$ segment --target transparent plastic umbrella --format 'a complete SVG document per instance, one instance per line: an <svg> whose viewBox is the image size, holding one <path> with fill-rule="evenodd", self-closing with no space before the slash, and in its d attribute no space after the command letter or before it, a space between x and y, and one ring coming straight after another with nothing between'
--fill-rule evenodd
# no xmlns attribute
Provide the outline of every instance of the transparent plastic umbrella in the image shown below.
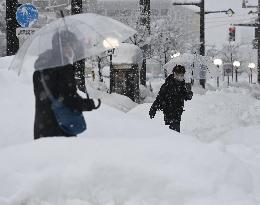
<svg viewBox="0 0 260 205"><path fill-rule="evenodd" d="M168 73L171 73L174 66L177 65L181 65L185 66L187 73L187 78L191 78L200 79L200 73L202 69L206 69L205 70L207 77L208 78L213 78L217 76L218 74L216 67L213 63L212 59L209 57L196 54L185 53L181 55L172 59L162 67L166 70L167 70ZM193 76L193 77L191 76L192 74Z"/></svg>
<svg viewBox="0 0 260 205"><path fill-rule="evenodd" d="M107 50L117 47L119 43L124 41L135 34L137 32L130 27L122 23L111 18L91 13L86 13L84 14L79 14L65 17L58 19L43 27L25 41L15 56L9 68L16 71L20 74L28 69L32 69L30 65L32 65L31 61L36 60L37 57L50 50L55 51L55 56L54 60L39 64L35 69L39 70L52 67L56 67L68 64L68 62L63 60L63 50L60 42L66 42L72 45L74 53L73 62L92 56L96 55ZM68 33L70 35L64 35L64 33ZM55 44L57 48L54 48Z"/></svg>

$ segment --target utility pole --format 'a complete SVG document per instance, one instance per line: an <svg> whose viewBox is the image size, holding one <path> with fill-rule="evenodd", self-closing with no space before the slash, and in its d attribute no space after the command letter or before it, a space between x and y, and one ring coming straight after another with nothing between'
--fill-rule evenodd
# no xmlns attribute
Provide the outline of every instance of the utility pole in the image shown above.
<svg viewBox="0 0 260 205"><path fill-rule="evenodd" d="M201 0L200 4L199 8L200 6L200 55L204 56L205 54L205 4L204 0Z"/></svg>
<svg viewBox="0 0 260 205"><path fill-rule="evenodd" d="M75 74L77 85L79 90L83 92L86 92L85 79L85 58L74 63L75 70ZM71 0L71 15L79 14L82 13L82 0Z"/></svg>
<svg viewBox="0 0 260 205"><path fill-rule="evenodd" d="M173 5L194 5L199 7L200 9L200 13L199 11L200 17L200 55L204 56L205 54L205 4L204 0L200 0L200 2L183 3L173 3ZM205 87L206 79L200 79L200 84L204 89Z"/></svg>
<svg viewBox="0 0 260 205"><path fill-rule="evenodd" d="M200 5L200 55L205 56L205 4L204 0L201 0ZM200 84L205 90L206 79L200 79Z"/></svg>
<svg viewBox="0 0 260 205"><path fill-rule="evenodd" d="M188 5L192 5L196 6L200 8L200 13L199 11L200 17L200 55L205 55L205 4L204 0L200 0L200 2L181 3L173 3L173 5L179 5L183 6Z"/></svg>
<svg viewBox="0 0 260 205"><path fill-rule="evenodd" d="M150 10L151 12L150 5L150 0L141 0L139 1L140 7L140 25L142 29L142 33L144 36L145 37L150 36L151 32L150 23ZM145 86L146 86L146 59L150 56L151 52L151 47L150 42L148 45L145 41L144 44L141 48L143 52L143 58L144 56L142 67L140 73L140 83Z"/></svg>
<svg viewBox="0 0 260 205"><path fill-rule="evenodd" d="M258 0L258 9L257 13L258 11L257 27L257 36L256 34L257 42L257 81L259 85L260 83L260 0Z"/></svg>
<svg viewBox="0 0 260 205"><path fill-rule="evenodd" d="M7 0L6 3L6 36L7 48L6 52L7 56L15 55L19 48L19 40L16 35L16 28L20 27L19 26L16 20L16 12L18 5L18 0Z"/></svg>

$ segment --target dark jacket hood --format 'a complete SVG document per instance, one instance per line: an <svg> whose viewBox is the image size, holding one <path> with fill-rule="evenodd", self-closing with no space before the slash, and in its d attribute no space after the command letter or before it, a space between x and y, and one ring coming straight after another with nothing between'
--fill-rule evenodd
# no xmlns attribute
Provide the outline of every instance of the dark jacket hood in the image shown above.
<svg viewBox="0 0 260 205"><path fill-rule="evenodd" d="M62 64L62 57L60 53L61 52L55 51L57 50L50 49L39 55L39 56L35 62L34 66L35 68L35 70L42 70L42 69L58 67L68 64L69 64L68 59L64 56L63 55L63 60L64 62Z"/></svg>

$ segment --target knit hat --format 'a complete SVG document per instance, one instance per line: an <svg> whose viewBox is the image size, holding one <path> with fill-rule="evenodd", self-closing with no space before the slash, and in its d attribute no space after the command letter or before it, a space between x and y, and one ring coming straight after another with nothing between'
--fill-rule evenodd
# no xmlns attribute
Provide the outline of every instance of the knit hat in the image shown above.
<svg viewBox="0 0 260 205"><path fill-rule="evenodd" d="M181 74L185 74L186 71L184 66L180 65L176 65L173 69L173 71L171 72Z"/></svg>

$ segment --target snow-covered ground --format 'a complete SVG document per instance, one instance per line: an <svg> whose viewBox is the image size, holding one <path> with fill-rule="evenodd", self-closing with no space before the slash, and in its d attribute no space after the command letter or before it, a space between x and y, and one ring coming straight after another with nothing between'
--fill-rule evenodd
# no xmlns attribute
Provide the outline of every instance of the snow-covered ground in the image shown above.
<svg viewBox="0 0 260 205"><path fill-rule="evenodd" d="M176 133L164 126L162 113L158 112L154 120L149 120L148 113L151 104L147 103L138 105L121 96L104 94L91 91L91 94L103 98L103 104L99 110L85 113L88 126L88 130L76 138L49 138L33 141L34 97L30 74L18 77L16 73L7 70L11 57L0 58L0 131L0 205L134 205L250 205L260 205L260 101L255 98L259 92L257 85L248 86L246 81L225 89L224 84L220 90L209 86L210 90L202 94L197 90L192 100L186 103L181 126L183 134ZM155 81L151 84L156 92L159 88L161 81Z"/></svg>

